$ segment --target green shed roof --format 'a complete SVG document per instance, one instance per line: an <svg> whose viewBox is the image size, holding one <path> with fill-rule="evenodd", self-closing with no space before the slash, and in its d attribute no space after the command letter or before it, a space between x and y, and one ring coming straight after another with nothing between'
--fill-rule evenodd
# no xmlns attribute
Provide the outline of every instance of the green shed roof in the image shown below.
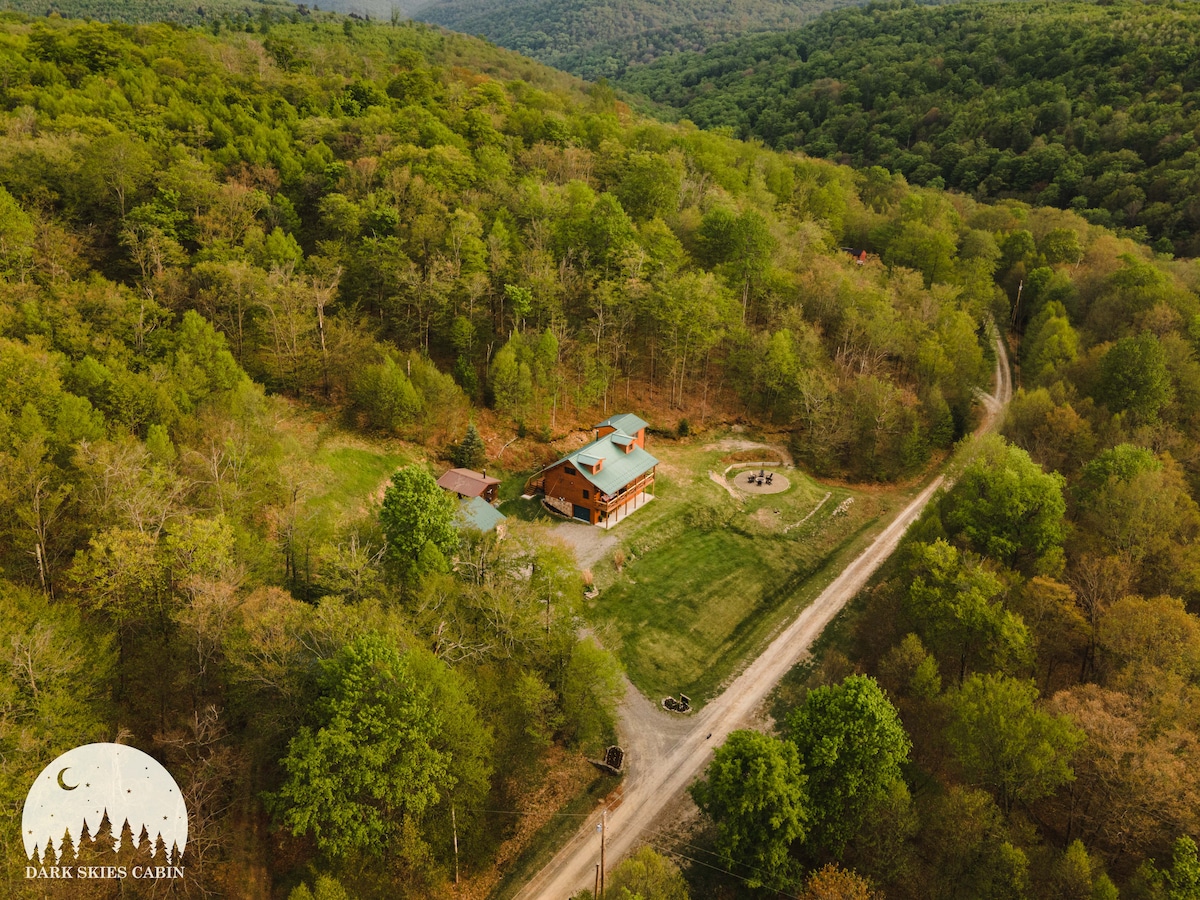
<svg viewBox="0 0 1200 900"><path fill-rule="evenodd" d="M616 434L610 434L593 441L561 460L572 462L581 474L600 491L607 494L615 493L656 466L659 461L642 448L634 445L628 453L613 440ZM596 458L604 460L600 471L593 474L582 463L583 458Z"/></svg>
<svg viewBox="0 0 1200 900"><path fill-rule="evenodd" d="M627 435L635 435L641 429L648 427L648 423L632 413L615 414L594 427L598 428L610 426Z"/></svg>
<svg viewBox="0 0 1200 900"><path fill-rule="evenodd" d="M492 531L507 518L481 497L474 497L460 501L457 516L460 527L472 527L484 532Z"/></svg>

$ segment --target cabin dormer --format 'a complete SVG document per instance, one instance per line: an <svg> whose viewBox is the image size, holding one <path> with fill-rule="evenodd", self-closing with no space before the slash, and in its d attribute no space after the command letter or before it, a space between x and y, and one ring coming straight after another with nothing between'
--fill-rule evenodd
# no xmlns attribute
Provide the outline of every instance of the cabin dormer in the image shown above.
<svg viewBox="0 0 1200 900"><path fill-rule="evenodd" d="M623 453L628 454L634 447L638 446L636 438L615 431L612 435L611 440L614 445L621 449Z"/></svg>
<svg viewBox="0 0 1200 900"><path fill-rule="evenodd" d="M599 439L611 435L622 435L632 439L637 446L645 450L645 431L648 426L646 422L636 415L629 413L625 413L612 416L595 426L595 439ZM624 452L631 452L627 448Z"/></svg>
<svg viewBox="0 0 1200 900"><path fill-rule="evenodd" d="M597 474L602 470L604 462L603 457L582 453L575 456L575 462L592 474Z"/></svg>

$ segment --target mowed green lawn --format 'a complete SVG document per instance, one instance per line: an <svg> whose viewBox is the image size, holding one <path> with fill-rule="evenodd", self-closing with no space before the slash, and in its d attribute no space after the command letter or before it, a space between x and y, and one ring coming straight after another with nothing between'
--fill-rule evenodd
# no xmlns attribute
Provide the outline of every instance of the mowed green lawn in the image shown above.
<svg viewBox="0 0 1200 900"><path fill-rule="evenodd" d="M787 621L814 598L866 539L873 524L895 504L888 498L821 486L797 470L774 467L792 482L786 493L746 497L740 504L707 476L709 471L723 472L728 451L657 444L651 449L660 460L657 499L612 529L629 560L618 574L610 556L595 568L600 594L590 605L590 616L607 645L619 654L633 682L652 699L683 691L698 703L712 696ZM802 525L791 529L818 506L828 491L830 498Z"/></svg>
<svg viewBox="0 0 1200 900"><path fill-rule="evenodd" d="M366 512L383 482L396 470L412 461L410 455L382 444L375 446L361 440L347 443L335 436L316 452L311 461L311 483L304 509L319 531L332 531L345 522L358 518Z"/></svg>

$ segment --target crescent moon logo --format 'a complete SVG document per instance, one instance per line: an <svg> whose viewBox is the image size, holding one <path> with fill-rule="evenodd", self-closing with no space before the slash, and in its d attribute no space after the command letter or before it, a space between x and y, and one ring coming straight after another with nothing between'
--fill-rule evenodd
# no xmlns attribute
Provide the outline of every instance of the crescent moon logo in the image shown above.
<svg viewBox="0 0 1200 900"><path fill-rule="evenodd" d="M110 743L93 743L65 751L42 769L27 794L21 820L21 832L27 859L55 860L61 867L65 851L67 862L80 845L83 833L97 834L106 815L112 830L111 852L121 850L118 837L126 826L134 836L145 834L149 843L136 836L134 851L148 854L157 866L168 867L182 877L182 865L176 865L186 851L188 830L187 811L178 785L166 768L148 754L129 746Z"/></svg>

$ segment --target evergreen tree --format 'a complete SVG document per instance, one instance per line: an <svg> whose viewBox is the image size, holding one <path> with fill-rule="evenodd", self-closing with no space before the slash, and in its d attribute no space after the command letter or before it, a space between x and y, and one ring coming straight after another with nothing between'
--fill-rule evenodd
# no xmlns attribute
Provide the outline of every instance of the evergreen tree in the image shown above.
<svg viewBox="0 0 1200 900"><path fill-rule="evenodd" d="M469 423L463 440L453 449L452 460L457 467L480 470L486 465L487 459L486 447L474 423Z"/></svg>

